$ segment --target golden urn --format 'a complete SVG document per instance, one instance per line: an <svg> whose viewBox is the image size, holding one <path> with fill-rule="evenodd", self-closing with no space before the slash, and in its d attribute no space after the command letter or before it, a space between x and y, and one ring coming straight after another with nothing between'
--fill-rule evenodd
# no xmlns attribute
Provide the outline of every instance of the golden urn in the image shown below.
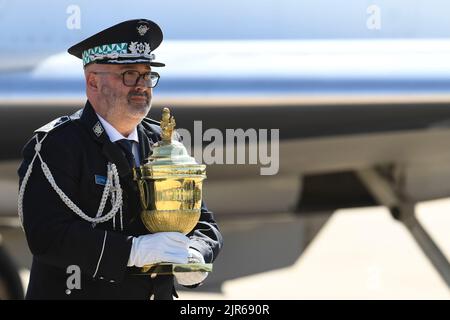
<svg viewBox="0 0 450 320"><path fill-rule="evenodd" d="M138 185L142 207L141 218L145 226L151 233L175 231L187 234L195 227L200 217L202 198L202 183L206 176L206 166L196 163L195 159L188 154L186 149L182 143L172 139L175 121L168 108L164 108L161 122L162 140L153 145L153 154L138 168L134 168L134 179Z"/></svg>

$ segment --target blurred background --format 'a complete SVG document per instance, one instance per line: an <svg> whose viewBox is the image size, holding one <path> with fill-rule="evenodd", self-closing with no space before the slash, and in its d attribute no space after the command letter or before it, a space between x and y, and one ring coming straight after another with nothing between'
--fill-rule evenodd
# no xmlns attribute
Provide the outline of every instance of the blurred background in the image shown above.
<svg viewBox="0 0 450 320"><path fill-rule="evenodd" d="M198 161L204 160L204 148L212 142L201 135L208 129L215 129L225 137L227 129L243 129L246 133L256 132L257 140L216 141L215 161L208 164L204 195L208 207L215 213L225 240L225 245L204 285L194 290L180 292L181 299L450 299L450 236L450 58L450 21L447 14L450 4L444 0L322 0L134 1L0 0L0 299L20 299L27 285L31 258L17 215L18 168L23 146L36 129L59 116L70 114L84 106L85 98L82 62L66 53L68 47L105 28L127 19L148 18L161 25L165 40L155 52L158 61L165 62L149 116L159 120L162 107L169 106L177 120L177 125L193 133L190 147ZM279 136L268 135L269 145L263 144L265 132L272 133L279 129ZM244 152L245 163L238 163L238 150ZM194 130L194 121L202 121L200 132ZM251 161L251 153L256 150L256 161ZM268 167L272 168L269 174L261 174ZM232 161L224 160L233 152Z"/></svg>

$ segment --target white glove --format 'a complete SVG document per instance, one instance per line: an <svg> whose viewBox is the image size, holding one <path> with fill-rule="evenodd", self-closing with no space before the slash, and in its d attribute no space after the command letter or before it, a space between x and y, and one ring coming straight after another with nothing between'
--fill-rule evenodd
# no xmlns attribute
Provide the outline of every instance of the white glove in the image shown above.
<svg viewBox="0 0 450 320"><path fill-rule="evenodd" d="M205 280L209 273L201 271L196 272L175 272L174 275L177 281L180 285L189 286L198 284ZM189 248L189 259L188 263L205 263L204 259L200 252L194 249Z"/></svg>
<svg viewBox="0 0 450 320"><path fill-rule="evenodd" d="M151 264L163 262L182 263L187 263L189 254L189 238L178 232L157 232L159 233L145 235L133 238L132 246L127 266L131 267L132 266L140 267Z"/></svg>

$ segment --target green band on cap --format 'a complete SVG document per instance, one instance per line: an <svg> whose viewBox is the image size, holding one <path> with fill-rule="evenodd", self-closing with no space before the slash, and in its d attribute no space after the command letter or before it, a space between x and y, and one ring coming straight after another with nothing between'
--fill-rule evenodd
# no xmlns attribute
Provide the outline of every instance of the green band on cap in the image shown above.
<svg viewBox="0 0 450 320"><path fill-rule="evenodd" d="M95 55L119 54L126 54L128 50L128 43L117 43L115 44L103 45L99 46L83 51L82 56L83 62L83 66L94 61L95 59L94 60Z"/></svg>

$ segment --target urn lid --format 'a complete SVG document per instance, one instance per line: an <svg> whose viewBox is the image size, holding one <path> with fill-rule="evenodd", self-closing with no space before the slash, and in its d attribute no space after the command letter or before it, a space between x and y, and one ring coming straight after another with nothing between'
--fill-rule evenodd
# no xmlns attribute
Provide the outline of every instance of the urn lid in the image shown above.
<svg viewBox="0 0 450 320"><path fill-rule="evenodd" d="M172 139L173 131L176 124L174 117L170 115L170 110L164 107L161 124L162 134L161 133L162 140L153 145L153 154L146 160L148 160L147 164L154 166L163 165L198 165L195 159L189 155L186 149L182 143Z"/></svg>
<svg viewBox="0 0 450 320"><path fill-rule="evenodd" d="M161 141L154 145L153 153L148 159L148 164L153 166L164 165L197 165L195 159L188 154L186 149L182 143L177 141L173 141L168 144L160 143Z"/></svg>

